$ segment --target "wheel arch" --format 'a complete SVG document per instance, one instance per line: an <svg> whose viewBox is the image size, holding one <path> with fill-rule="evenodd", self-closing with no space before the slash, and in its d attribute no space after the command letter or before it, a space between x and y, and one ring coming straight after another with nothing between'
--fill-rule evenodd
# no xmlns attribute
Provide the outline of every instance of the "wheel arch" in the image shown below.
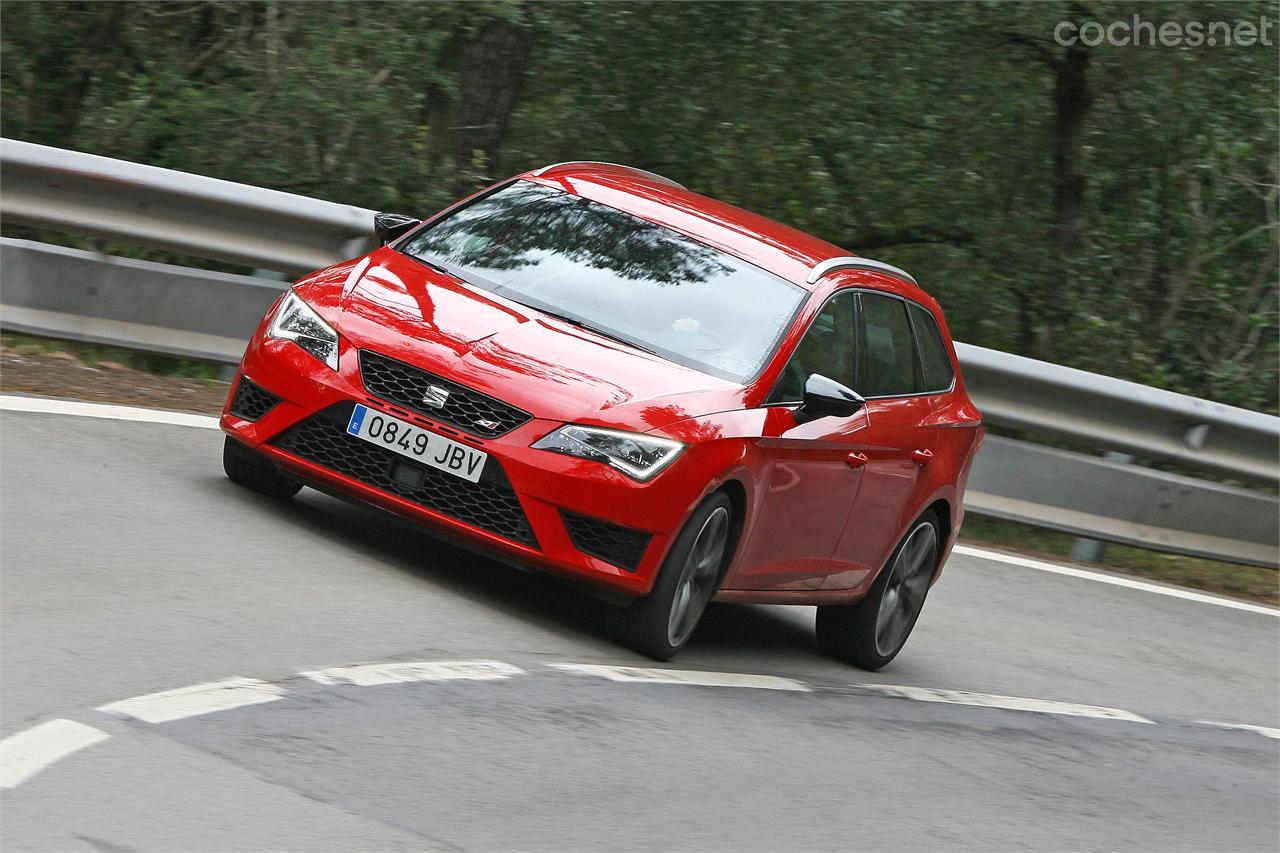
<svg viewBox="0 0 1280 853"><path fill-rule="evenodd" d="M710 492L706 497L721 493L725 494L729 499L731 511L730 544L730 553L724 563L718 583L722 583L734 563L746 524L749 502L746 486L738 479L731 477L726 479Z"/></svg>
<svg viewBox="0 0 1280 853"><path fill-rule="evenodd" d="M940 527L941 540L944 544L949 541L953 530L953 521L951 504L946 498L939 498L928 505L922 513L920 517L932 511L938 519Z"/></svg>
<svg viewBox="0 0 1280 853"><path fill-rule="evenodd" d="M952 507L948 498L937 496L934 500L921 508L900 530L893 546L873 574L863 581L868 589L888 566L907 537L923 519L930 515L934 516L938 523L940 538L938 550L938 563L934 571L935 580L948 552L948 544L955 524L951 513Z"/></svg>
<svg viewBox="0 0 1280 853"><path fill-rule="evenodd" d="M954 520L950 502L944 498L938 498L927 506L921 517L928 513L932 512L938 520L939 525L940 541L938 545L937 558L932 577L931 584L937 581L949 554L952 543L952 536L954 529Z"/></svg>

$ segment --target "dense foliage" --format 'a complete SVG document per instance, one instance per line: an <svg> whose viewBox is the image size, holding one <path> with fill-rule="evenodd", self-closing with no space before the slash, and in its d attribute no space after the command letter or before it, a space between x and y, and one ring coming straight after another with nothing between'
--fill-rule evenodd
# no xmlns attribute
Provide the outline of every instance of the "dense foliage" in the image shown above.
<svg viewBox="0 0 1280 853"><path fill-rule="evenodd" d="M580 3L10 2L2 6L4 135L391 210L425 214L467 190L533 165L572 158L629 162L820 235L848 249L909 267L945 307L957 338L1268 411L1277 407L1277 281L1280 264L1277 26L1269 47L1062 47L1053 40L1054 26L1064 20L1279 20L1277 2L1224 4Z"/></svg>

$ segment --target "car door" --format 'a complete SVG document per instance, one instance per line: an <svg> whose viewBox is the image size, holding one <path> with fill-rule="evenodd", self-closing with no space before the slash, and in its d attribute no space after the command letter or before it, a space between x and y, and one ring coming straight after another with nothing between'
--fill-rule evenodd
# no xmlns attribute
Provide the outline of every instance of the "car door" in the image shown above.
<svg viewBox="0 0 1280 853"><path fill-rule="evenodd" d="M923 483L922 471L932 457L937 436L930 417L936 400L925 389L924 374L906 300L890 294L864 291L859 294L858 329L858 370L854 388L867 399L867 425L853 436L853 452L863 455L862 480L846 525L834 549L831 571L821 586L825 589L851 589L884 563L910 519Z"/></svg>
<svg viewBox="0 0 1280 853"><path fill-rule="evenodd" d="M817 589L831 570L830 557L844 529L861 479L861 469L849 465L848 456L859 432L867 426L867 415L861 411L848 418L825 417L798 424L793 412L802 399L805 380L815 372L853 388L855 376L857 294L846 290L833 295L816 316L770 395L766 434L760 448L767 460L762 473L760 496L748 541L744 543L740 568L727 584L733 589Z"/></svg>

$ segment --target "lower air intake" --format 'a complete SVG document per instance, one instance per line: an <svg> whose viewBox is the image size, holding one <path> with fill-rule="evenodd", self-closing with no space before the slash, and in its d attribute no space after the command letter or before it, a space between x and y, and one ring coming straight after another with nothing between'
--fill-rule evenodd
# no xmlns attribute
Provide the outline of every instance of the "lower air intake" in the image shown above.
<svg viewBox="0 0 1280 853"><path fill-rule="evenodd" d="M257 421L282 400L251 381L246 377L242 376L238 384L229 410L231 414L248 421Z"/></svg>
<svg viewBox="0 0 1280 853"><path fill-rule="evenodd" d="M636 571L651 539L651 534L601 520L562 511L561 515L574 545L580 551L630 571Z"/></svg>

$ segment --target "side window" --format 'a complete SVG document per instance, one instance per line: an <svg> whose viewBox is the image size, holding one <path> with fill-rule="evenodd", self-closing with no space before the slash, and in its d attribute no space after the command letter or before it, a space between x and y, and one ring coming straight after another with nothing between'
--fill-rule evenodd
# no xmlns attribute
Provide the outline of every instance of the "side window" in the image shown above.
<svg viewBox="0 0 1280 853"><path fill-rule="evenodd" d="M862 370L860 384L852 387L865 397L894 396L919 393L922 389L918 380L917 359L905 302L901 299L864 292L861 296L863 334L864 338Z"/></svg>
<svg viewBox="0 0 1280 853"><path fill-rule="evenodd" d="M924 376L924 389L928 392L946 391L953 384L953 366L944 344L935 319L931 313L919 305L909 303L909 310L919 346Z"/></svg>
<svg viewBox="0 0 1280 853"><path fill-rule="evenodd" d="M843 293L830 299L815 319L798 346L778 382L771 398L771 402L796 402L802 400L805 381L811 374L818 373L856 390L854 385L855 377L856 306L854 293Z"/></svg>

